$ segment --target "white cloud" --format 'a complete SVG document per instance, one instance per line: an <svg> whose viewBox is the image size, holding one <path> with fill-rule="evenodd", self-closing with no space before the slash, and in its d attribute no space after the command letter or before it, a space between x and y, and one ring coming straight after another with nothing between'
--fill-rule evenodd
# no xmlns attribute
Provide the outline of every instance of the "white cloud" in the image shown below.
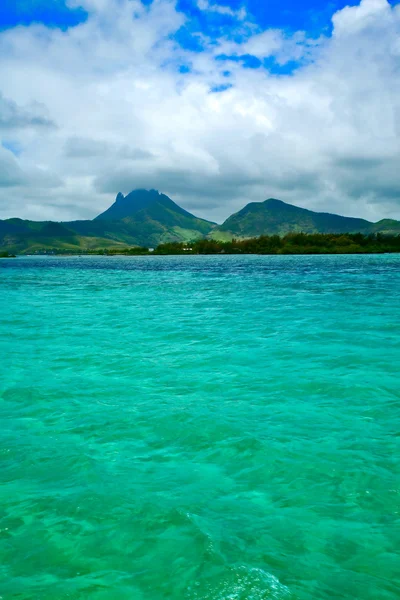
<svg viewBox="0 0 400 600"><path fill-rule="evenodd" d="M370 27L386 25L390 26L391 22L391 13L392 9L386 0L363 0L358 6L347 6L343 9L335 14L333 18L334 30L335 35L352 35Z"/></svg>
<svg viewBox="0 0 400 600"><path fill-rule="evenodd" d="M200 10L205 11L213 12L233 17L239 20L244 20L247 15L247 10L243 7L236 11L227 6L220 5L216 3L211 3L207 0L198 0L197 5Z"/></svg>
<svg viewBox="0 0 400 600"><path fill-rule="evenodd" d="M267 57L277 53L281 48L284 42L284 38L281 31L271 29L258 34L251 37L246 43L242 44L243 48L242 49L243 54L248 54L260 57Z"/></svg>
<svg viewBox="0 0 400 600"><path fill-rule="evenodd" d="M290 37L277 30L258 31L252 22L237 22L244 41L202 39L206 49L201 53L185 51L172 38L186 20L171 0L155 0L149 7L132 0L79 0L89 14L87 22L65 31L33 25L0 32L0 140L19 147L18 157L5 149L0 150L0 217L51 218L56 219L91 218L108 206L118 191L126 193L136 187L157 187L199 215L219 221L246 203L273 196L311 208L376 219L386 216L400 217L400 130L399 11L384 0L363 0L358 6L345 8L333 16L334 36L316 42L300 32ZM305 65L290 75L275 75L261 69L247 69L239 62L222 62L215 57L225 52L238 56L248 53L262 58L274 56L278 64L307 59ZM211 87L231 82L232 88L220 93L210 93ZM202 10L226 8L201 0ZM190 73L181 74L178 67L183 64L191 65ZM228 78L221 73L228 69L231 73Z"/></svg>

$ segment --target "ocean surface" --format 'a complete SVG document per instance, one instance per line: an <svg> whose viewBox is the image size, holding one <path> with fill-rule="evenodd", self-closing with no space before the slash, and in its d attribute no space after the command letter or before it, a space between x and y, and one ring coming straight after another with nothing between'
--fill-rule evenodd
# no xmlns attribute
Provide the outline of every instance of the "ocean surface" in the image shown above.
<svg viewBox="0 0 400 600"><path fill-rule="evenodd" d="M400 255L328 256L26 257L0 260L0 592L1 600L400 600L400 418Z"/></svg>

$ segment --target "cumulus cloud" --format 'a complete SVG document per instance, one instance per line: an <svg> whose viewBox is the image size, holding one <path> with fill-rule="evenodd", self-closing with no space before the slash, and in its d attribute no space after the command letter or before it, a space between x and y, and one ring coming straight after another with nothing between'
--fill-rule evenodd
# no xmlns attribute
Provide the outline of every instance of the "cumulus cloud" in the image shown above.
<svg viewBox="0 0 400 600"><path fill-rule="evenodd" d="M389 6L386 0L364 0L357 6L347 6L333 16L333 20L336 35L351 35L357 32L373 27L385 25L390 25L391 18L388 10Z"/></svg>
<svg viewBox="0 0 400 600"><path fill-rule="evenodd" d="M220 221L249 201L260 201L272 196L310 208L375 219L390 216L400 218L399 126L400 120L400 10L384 0L364 0L333 15L333 36L314 40L301 31L290 36L279 30L261 31L246 14L236 15L238 36L210 40L202 36L203 53L186 50L175 41L175 35L188 19L171 0L157 0L146 6L138 0L70 0L71 7L81 5L88 13L87 21L65 31L34 24L0 32L0 137L18 146L18 157L5 149L0 150L0 218L12 216L61 219L90 218L107 208L119 190L126 194L136 187L158 188L198 215ZM247 54L262 60L272 57L279 66L295 61L299 67L287 74L266 68L250 69L237 58ZM221 12L226 7L200 0L200 10ZM221 55L232 56L230 61L221 60Z"/></svg>

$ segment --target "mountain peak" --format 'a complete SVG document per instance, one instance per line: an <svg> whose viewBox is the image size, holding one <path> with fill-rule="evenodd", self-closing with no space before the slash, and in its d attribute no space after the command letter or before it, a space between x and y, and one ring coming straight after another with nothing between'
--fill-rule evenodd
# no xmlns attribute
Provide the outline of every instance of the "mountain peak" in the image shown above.
<svg viewBox="0 0 400 600"><path fill-rule="evenodd" d="M156 245L162 240L182 240L197 238L208 234L215 224L196 217L175 203L171 198L155 189L136 189L125 196L119 192L114 203L93 221L109 221L107 227L121 227L130 231L134 230L136 238L144 245Z"/></svg>
<svg viewBox="0 0 400 600"><path fill-rule="evenodd" d="M158 201L163 195L154 189L149 190L143 189L136 189L125 196L120 192L117 194L116 199L113 205L109 207L106 211L97 216L96 219L101 220L119 220L132 215Z"/></svg>
<svg viewBox="0 0 400 600"><path fill-rule="evenodd" d="M286 214L289 212L295 212L299 213L304 212L302 213L308 212L308 209L303 208L283 201L278 199L273 198L269 198L262 203L260 203L263 208L272 211L277 212L281 212Z"/></svg>

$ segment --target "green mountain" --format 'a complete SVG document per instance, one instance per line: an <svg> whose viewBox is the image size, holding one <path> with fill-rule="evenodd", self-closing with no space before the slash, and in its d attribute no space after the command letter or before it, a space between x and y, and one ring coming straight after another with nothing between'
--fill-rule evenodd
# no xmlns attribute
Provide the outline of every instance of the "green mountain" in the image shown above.
<svg viewBox="0 0 400 600"><path fill-rule="evenodd" d="M57 249L80 251L102 248L134 246L154 247L161 243L170 242L184 242L203 237L210 233L216 224L196 217L180 207L167 196L155 190L135 190L125 197L120 192L111 207L93 220L72 221L63 223L26 221L21 219L9 219L0 221L0 249L11 252L24 253L31 253L44 250Z"/></svg>
<svg viewBox="0 0 400 600"><path fill-rule="evenodd" d="M138 245L151 246L156 246L160 243L176 241L189 241L207 235L217 224L196 217L176 204L167 196L155 190L135 190L125 197L119 192L113 205L93 221L96 223L103 222L109 223L108 227L115 227L115 222L118 222L118 228L128 233L135 240Z"/></svg>
<svg viewBox="0 0 400 600"><path fill-rule="evenodd" d="M249 238L264 235L272 235L276 234L281 236L292 232L315 233L375 233L379 232L386 233L400 233L400 222L386 219L375 224L363 219L345 217L333 214L316 212L295 206L276 199L269 199L263 202L250 203L238 212L229 217L223 224L211 232L210 238L223 241L234 238Z"/></svg>
<svg viewBox="0 0 400 600"><path fill-rule="evenodd" d="M61 223L53 222L36 222L14 218L0 221L0 251L14 253L32 253L55 249L74 252L112 248L116 249L131 246L155 247L161 244L173 242L186 242L203 238L225 241L235 238L240 239L277 234L281 236L293 232L316 233L369 233L400 234L400 221L386 219L373 223L362 219L350 218L332 214L314 212L273 199L258 203L250 203L219 226L214 223L198 218L180 207L167 196L155 190L136 190L124 197L120 192L111 207L94 219Z"/></svg>
<svg viewBox="0 0 400 600"><path fill-rule="evenodd" d="M372 223L370 227L369 233L382 233L386 235L400 235L400 222L392 219L382 219L376 223Z"/></svg>

